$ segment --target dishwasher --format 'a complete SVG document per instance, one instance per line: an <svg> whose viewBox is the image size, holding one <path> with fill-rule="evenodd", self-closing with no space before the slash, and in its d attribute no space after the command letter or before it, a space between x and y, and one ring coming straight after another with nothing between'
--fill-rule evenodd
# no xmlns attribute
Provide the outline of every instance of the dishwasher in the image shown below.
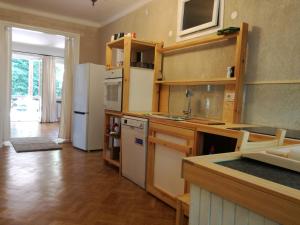
<svg viewBox="0 0 300 225"><path fill-rule="evenodd" d="M122 152L121 156L122 160L122 175L135 183L141 187L145 189L146 177L146 165L147 147L148 125L148 120L141 118L127 116L123 116L121 122L121 140L122 140L121 144Z"/></svg>

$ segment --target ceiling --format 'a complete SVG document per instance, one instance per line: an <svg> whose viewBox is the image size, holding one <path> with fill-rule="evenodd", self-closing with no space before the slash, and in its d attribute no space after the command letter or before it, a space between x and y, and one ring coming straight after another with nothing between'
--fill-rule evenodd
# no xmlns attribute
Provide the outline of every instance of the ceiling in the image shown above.
<svg viewBox="0 0 300 225"><path fill-rule="evenodd" d="M54 48L64 49L65 41L65 37L63 36L50 34L42 32L29 30L17 28L12 28L12 41L15 43L19 43L31 45L45 46L49 47Z"/></svg>
<svg viewBox="0 0 300 225"><path fill-rule="evenodd" d="M37 54L40 55L50 55L58 57L64 57L65 38L64 36L56 35L51 34L42 32L23 29L12 27L12 49L15 57L19 54L23 55L29 53L31 58Z"/></svg>
<svg viewBox="0 0 300 225"><path fill-rule="evenodd" d="M46 16L55 17L58 19L63 19L83 24L95 26L103 26L131 12L152 0L97 0L93 8L91 0L47 0L49 1L41 0L0 0L0 8L8 8L18 10L25 12L34 13L38 15L44 14Z"/></svg>

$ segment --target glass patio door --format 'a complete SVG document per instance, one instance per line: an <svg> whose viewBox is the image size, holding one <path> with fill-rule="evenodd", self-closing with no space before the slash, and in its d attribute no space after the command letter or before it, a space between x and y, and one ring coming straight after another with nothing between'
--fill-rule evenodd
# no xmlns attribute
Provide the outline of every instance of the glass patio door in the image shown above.
<svg viewBox="0 0 300 225"><path fill-rule="evenodd" d="M13 53L12 58L12 67L11 100L11 121L41 121L41 82L42 60L41 56L17 54Z"/></svg>

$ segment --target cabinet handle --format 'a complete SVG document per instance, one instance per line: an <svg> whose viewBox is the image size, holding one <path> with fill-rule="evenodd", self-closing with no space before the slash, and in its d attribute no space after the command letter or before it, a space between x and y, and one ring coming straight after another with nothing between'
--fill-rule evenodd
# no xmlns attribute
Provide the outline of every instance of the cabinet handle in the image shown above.
<svg viewBox="0 0 300 225"><path fill-rule="evenodd" d="M172 149L174 150L188 155L191 151L191 147L190 146L186 146L177 144L160 139L152 136L149 136L148 138L148 142L150 143L159 144Z"/></svg>

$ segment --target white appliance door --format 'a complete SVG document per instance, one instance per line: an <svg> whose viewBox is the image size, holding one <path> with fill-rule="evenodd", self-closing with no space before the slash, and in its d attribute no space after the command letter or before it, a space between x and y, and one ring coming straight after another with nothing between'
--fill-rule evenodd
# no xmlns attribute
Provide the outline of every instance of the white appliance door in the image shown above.
<svg viewBox="0 0 300 225"><path fill-rule="evenodd" d="M84 113L78 112L73 112L73 125L72 142L74 147L84 150L87 150L87 131L88 117L89 115Z"/></svg>
<svg viewBox="0 0 300 225"><path fill-rule="evenodd" d="M77 65L74 80L74 92L73 107L73 111L84 112L88 112L88 108L89 102L88 103L89 85L89 64L79 64L81 65Z"/></svg>
<svg viewBox="0 0 300 225"><path fill-rule="evenodd" d="M146 166L146 147L147 143L144 136L144 132L142 129L136 128L130 126L122 125L121 133L122 137L122 175L126 177L130 180L139 185L140 187L145 188Z"/></svg>
<svg viewBox="0 0 300 225"><path fill-rule="evenodd" d="M139 68L131 68L130 73L130 80L129 101L129 112L151 112L152 110L153 87L154 70Z"/></svg>
<svg viewBox="0 0 300 225"><path fill-rule="evenodd" d="M90 64L90 76L89 99L89 110L88 119L89 117L88 124L88 139L87 150L96 150L103 149L104 133L104 104L103 106L104 100L104 81L105 67L101 65Z"/></svg>
<svg viewBox="0 0 300 225"><path fill-rule="evenodd" d="M123 110L122 109L122 78L117 78L119 79L108 79L104 81L104 101L105 109L119 111Z"/></svg>

